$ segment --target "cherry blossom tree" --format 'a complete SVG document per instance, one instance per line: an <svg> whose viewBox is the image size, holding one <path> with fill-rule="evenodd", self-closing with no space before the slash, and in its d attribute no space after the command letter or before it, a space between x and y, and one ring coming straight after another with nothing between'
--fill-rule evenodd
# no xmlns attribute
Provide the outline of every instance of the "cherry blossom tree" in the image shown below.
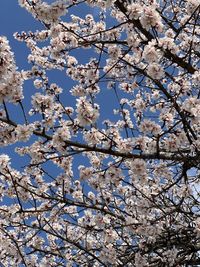
<svg viewBox="0 0 200 267"><path fill-rule="evenodd" d="M22 164L23 168L15 169L9 154L0 154L0 261L5 266L24 266L41 267L60 266L129 267L200 266L200 210L199 206L200 130L200 0L61 0L48 3L41 0L19 0L19 5L42 24L43 29L35 32L18 32L13 35L17 40L25 43L29 51L28 60L30 68L24 71L16 67L14 55L6 37L0 36L0 143L2 148L10 145L26 164ZM73 81L73 85L64 87L50 80L50 75L54 70L60 71L67 81ZM29 104L29 110L25 104L26 80L32 80L34 91ZM10 107L13 103L18 110L18 116L13 116ZM82 15L83 10L94 10L93 14Z"/></svg>

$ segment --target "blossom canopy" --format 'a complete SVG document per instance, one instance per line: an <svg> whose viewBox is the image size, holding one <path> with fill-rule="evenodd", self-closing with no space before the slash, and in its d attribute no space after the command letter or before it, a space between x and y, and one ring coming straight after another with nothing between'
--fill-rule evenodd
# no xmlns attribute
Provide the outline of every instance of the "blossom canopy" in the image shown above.
<svg viewBox="0 0 200 267"><path fill-rule="evenodd" d="M21 70L6 36L0 36L0 143L2 150L8 148L21 157L23 164L18 168L13 168L14 159L4 151L0 156L0 261L4 266L61 267L91 266L98 267L155 267L200 266L200 195L199 191L200 159L200 0L185 0L179 1L157 0L62 0L47 2L40 0L19 0L19 5L41 24L41 30L14 33L15 39L26 44L28 54L27 60L29 68ZM32 81L31 93L27 94L27 80ZM54 81L55 73L63 76L62 82ZM13 111L13 104L18 111L17 116Z"/></svg>

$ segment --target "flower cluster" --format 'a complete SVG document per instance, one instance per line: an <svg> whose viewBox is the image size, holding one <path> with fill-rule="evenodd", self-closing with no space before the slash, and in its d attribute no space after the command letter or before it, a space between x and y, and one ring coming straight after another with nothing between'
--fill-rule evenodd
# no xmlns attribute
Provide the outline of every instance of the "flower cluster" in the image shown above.
<svg viewBox="0 0 200 267"><path fill-rule="evenodd" d="M58 21L59 17L60 17L66 14L67 12L65 1L59 0L55 2L50 5L47 3L40 0L36 0L32 1L33 6L29 4L29 2L25 0L19 0L19 2L20 6L26 8L27 10L28 11L32 13L34 17L46 23L54 23Z"/></svg>
<svg viewBox="0 0 200 267"><path fill-rule="evenodd" d="M4 101L14 102L15 103L23 98L22 91L22 85L23 81L20 73L16 71L16 67L14 59L13 54L10 49L10 47L8 41L6 37L0 37L0 104Z"/></svg>
<svg viewBox="0 0 200 267"><path fill-rule="evenodd" d="M86 97L79 97L81 98L77 99L77 110L76 108L78 123L81 125L79 126L84 126L91 125L95 123L99 116L99 107L97 104L93 104L89 103Z"/></svg>
<svg viewBox="0 0 200 267"><path fill-rule="evenodd" d="M163 25L161 21L161 18L157 11L156 12L155 7L153 4L150 8L150 6L144 6L138 3L133 3L129 5L128 4L127 11L130 19L136 20L139 19L143 27L148 30L151 28L149 27L155 27L158 31L162 31Z"/></svg>

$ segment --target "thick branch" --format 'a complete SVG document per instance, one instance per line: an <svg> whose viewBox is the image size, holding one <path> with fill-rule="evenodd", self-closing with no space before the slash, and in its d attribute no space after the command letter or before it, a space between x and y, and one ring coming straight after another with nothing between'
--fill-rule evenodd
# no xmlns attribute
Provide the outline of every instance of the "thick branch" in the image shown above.
<svg viewBox="0 0 200 267"><path fill-rule="evenodd" d="M113 156L125 158L123 159L135 159L137 158L147 160L155 159L156 160L164 160L182 162L188 161L189 157L188 156L184 157L181 155L179 156L172 153L167 155L164 153L157 153L147 154L139 153L141 154L135 153L128 153L106 148L102 148L95 146L89 146L89 145L69 140L65 141L66 147L72 146L78 148L83 149L83 153L85 151L92 151L101 153ZM49 135L41 131L33 131L33 134L44 138L48 140L48 141L52 140L52 136ZM1 118L0 120L5 123L6 123L15 127L17 127L16 123L10 120L3 119ZM194 157L190 157L192 161Z"/></svg>

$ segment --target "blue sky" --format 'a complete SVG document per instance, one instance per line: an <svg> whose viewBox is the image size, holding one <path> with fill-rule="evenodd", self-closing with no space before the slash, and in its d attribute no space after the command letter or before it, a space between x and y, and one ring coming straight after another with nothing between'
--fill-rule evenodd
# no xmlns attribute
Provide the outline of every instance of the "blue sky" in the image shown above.
<svg viewBox="0 0 200 267"><path fill-rule="evenodd" d="M15 32L28 31L35 31L39 29L43 29L43 25L35 20L30 13L29 13L24 9L20 7L17 0L1 0L0 17L0 36L4 35L8 38L11 48L15 55L16 64L20 70L27 70L31 68L30 64L27 63L27 57L29 52L25 44L14 39L13 35ZM76 100L74 97L70 96L69 91L74 83L65 75L65 70L64 72L56 71L50 71L49 76L50 82L55 82L65 90L65 94L61 97L64 97L66 106L71 106L75 107ZM113 103L113 94L103 86L101 94L99 94L97 101L101 104L102 108L102 115L101 119L108 118L114 106L116 99ZM14 147L17 145L12 145L7 147L0 147L0 154L5 153L9 154L12 158L12 166L18 168L25 165L25 159L20 157L14 152ZM28 112L30 108L31 95L35 92L32 81L26 81L24 85L24 92L25 98L23 102L26 112ZM87 13L93 13L97 20L99 15L98 10L90 9L84 5L80 8L73 8L71 12L75 12L75 15L80 15L84 17ZM11 114L11 118L19 123L24 123L22 119L22 115L20 113L19 107L9 104L8 108ZM91 56L94 57L94 54L91 54L91 50L81 50L76 54L80 64L82 61L87 62ZM46 2L54 2L50 0ZM99 124L100 128L103 125ZM27 145L23 143L22 145Z"/></svg>
<svg viewBox="0 0 200 267"><path fill-rule="evenodd" d="M8 38L13 51L15 52L15 55L17 63L21 67L26 67L26 58L25 53L26 51L24 43L20 43L14 39L13 34L13 33L17 31L21 32L22 31L35 30L41 27L40 23L34 20L34 19L26 10L21 8L18 4L18 0L1 0L0 17L0 35L4 35Z"/></svg>
<svg viewBox="0 0 200 267"><path fill-rule="evenodd" d="M31 14L19 6L17 0L1 0L0 19L0 36L5 36L8 38L11 48L15 55L15 60L19 70L29 70L32 66L26 62L29 52L25 44L14 39L13 35L15 32L28 31L34 31L45 28L41 24L34 19ZM62 100L64 100L65 106L71 106L75 109L76 98L71 96L69 92L74 83L73 81L66 76L65 71L50 71L48 76L50 82L55 82L63 88ZM99 124L100 129L102 126L101 122L105 119L109 118L112 119L112 109L118 107L116 100L116 97L111 90L107 90L105 84L101 84L102 90L95 102L99 103L101 107L101 118ZM8 154L11 158L11 166L19 171L23 171L23 168L29 163L29 158L25 156L21 157L15 153L15 147L26 146L32 143L35 138L34 137L26 143L19 143L3 147L0 147L0 154ZM23 104L27 114L31 107L30 105L31 97L36 91L33 85L33 81L29 80L24 83L24 97ZM23 125L23 117L21 113L20 107L11 104L7 104L11 119ZM79 63L85 63L89 61L90 57L99 56L94 54L91 50L85 50L81 49L75 52ZM83 165L88 166L89 162L83 156L79 155L74 158L73 164L74 178L78 179L79 175L78 166ZM89 7L80 8L71 10L77 15L83 17L88 13L93 13L93 15L97 21L99 20L99 14L97 9L89 9ZM44 167L54 178L61 171L53 165L46 163ZM7 203L11 202L7 198L3 200ZM36 119L31 117L28 121Z"/></svg>

